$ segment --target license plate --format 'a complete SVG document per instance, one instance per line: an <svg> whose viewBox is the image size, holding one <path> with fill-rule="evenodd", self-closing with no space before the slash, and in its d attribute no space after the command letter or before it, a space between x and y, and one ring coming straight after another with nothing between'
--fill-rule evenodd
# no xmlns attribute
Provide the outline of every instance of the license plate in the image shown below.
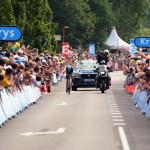
<svg viewBox="0 0 150 150"><path fill-rule="evenodd" d="M85 82L94 82L94 79L84 79Z"/></svg>

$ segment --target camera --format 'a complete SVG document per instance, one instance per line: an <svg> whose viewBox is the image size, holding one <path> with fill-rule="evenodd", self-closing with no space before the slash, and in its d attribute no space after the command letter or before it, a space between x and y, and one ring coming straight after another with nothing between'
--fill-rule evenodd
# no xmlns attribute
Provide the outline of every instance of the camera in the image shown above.
<svg viewBox="0 0 150 150"><path fill-rule="evenodd" d="M134 68L129 68L130 71L134 71Z"/></svg>

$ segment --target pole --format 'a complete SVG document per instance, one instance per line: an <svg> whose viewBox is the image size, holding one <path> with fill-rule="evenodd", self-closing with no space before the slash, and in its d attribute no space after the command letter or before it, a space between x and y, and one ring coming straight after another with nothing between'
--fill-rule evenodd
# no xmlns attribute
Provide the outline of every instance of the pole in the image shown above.
<svg viewBox="0 0 150 150"><path fill-rule="evenodd" d="M98 52L99 50L99 42L97 43L98 45Z"/></svg>
<svg viewBox="0 0 150 150"><path fill-rule="evenodd" d="M65 28L63 28L63 42L64 44L65 36Z"/></svg>

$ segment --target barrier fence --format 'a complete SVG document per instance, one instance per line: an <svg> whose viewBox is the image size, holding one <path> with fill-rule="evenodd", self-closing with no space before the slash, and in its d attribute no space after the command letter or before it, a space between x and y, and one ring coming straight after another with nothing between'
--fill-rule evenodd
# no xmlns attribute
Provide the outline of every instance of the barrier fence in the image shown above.
<svg viewBox="0 0 150 150"><path fill-rule="evenodd" d="M32 104L33 104L42 96L41 93L40 89L37 87L32 86L34 85L28 85L30 86L25 86L23 87L23 91L20 92L19 90L16 91L14 95L8 93L6 89L4 89L1 91L0 92L0 126L2 127L7 121L7 120L11 119L21 112L25 110L27 108Z"/></svg>
<svg viewBox="0 0 150 150"><path fill-rule="evenodd" d="M150 118L150 95L148 91L146 90L142 90L140 85L138 83L135 87L135 85L126 85L126 91L131 94L133 94L132 96L132 100L134 104L136 107L137 108L139 109L142 115L145 115L149 120Z"/></svg>

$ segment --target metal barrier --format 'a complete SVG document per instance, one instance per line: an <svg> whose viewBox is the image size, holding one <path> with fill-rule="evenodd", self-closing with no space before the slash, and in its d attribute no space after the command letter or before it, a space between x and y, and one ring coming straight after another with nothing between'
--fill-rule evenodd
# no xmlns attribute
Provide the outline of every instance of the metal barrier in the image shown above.
<svg viewBox="0 0 150 150"><path fill-rule="evenodd" d="M32 104L34 103L42 96L39 88L32 86L34 85L28 85L30 86L25 86L23 87L23 91L20 92L19 90L16 91L14 95L7 93L6 89L4 89L1 91L0 92L1 97L0 98L0 126L1 126L9 119L11 119L21 112L26 108L27 108Z"/></svg>
<svg viewBox="0 0 150 150"><path fill-rule="evenodd" d="M133 94L132 98L133 102L138 109L140 110L141 114L146 115L147 118L150 119L150 99L149 92L147 90L141 91L140 90L138 87L138 85L137 85Z"/></svg>

